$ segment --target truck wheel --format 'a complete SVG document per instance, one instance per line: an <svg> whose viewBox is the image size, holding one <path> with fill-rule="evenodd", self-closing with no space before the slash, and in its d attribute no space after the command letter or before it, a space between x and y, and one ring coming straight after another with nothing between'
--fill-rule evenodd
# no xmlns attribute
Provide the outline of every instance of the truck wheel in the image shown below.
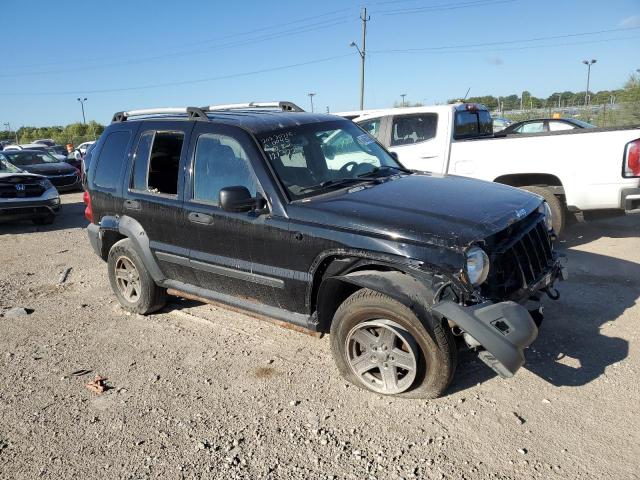
<svg viewBox="0 0 640 480"><path fill-rule="evenodd" d="M111 286L122 308L133 313L144 314L151 313L163 307L166 301L166 290L157 286L145 268L144 265L129 239L123 239L114 244L108 254L108 274Z"/></svg>
<svg viewBox="0 0 640 480"><path fill-rule="evenodd" d="M395 395L410 398L435 398L442 395L448 386L455 372L457 353L455 342L450 331L442 326L439 321L421 321L410 309L386 295L367 289L361 289L345 300L335 313L330 332L332 354L342 376L355 385L383 395Z"/></svg>
<svg viewBox="0 0 640 480"><path fill-rule="evenodd" d="M519 188L536 194L544 198L551 210L553 219L553 227L555 234L559 237L564 229L566 218L566 210L561 200L550 190L544 187L536 186L523 186Z"/></svg>

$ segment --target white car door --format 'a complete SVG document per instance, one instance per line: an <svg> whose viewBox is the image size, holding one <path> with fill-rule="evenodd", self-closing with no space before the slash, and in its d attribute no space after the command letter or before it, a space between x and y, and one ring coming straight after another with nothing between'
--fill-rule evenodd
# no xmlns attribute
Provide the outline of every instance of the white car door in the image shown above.
<svg viewBox="0 0 640 480"><path fill-rule="evenodd" d="M438 125L438 114L430 112L401 115L394 115L391 119L391 126L389 150L397 153L400 161L405 167L416 170L442 173L445 167L446 135L438 135L437 129Z"/></svg>

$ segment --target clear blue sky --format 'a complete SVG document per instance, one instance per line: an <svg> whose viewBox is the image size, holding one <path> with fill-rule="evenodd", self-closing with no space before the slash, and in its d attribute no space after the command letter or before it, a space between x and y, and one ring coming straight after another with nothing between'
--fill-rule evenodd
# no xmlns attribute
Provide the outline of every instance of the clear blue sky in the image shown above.
<svg viewBox="0 0 640 480"><path fill-rule="evenodd" d="M12 126L65 124L82 119L77 96L87 97L87 118L108 124L114 111L155 106L201 105L256 100L289 99L309 108L308 91L317 93L314 99L317 109L336 111L357 109L359 94L359 56L349 44L353 39L360 44L359 2L348 0L326 0L321 2L236 0L232 2L204 0L177 1L159 0L97 1L5 0L2 10L2 68L0 72L0 122L11 122ZM369 8L366 108L390 106L404 92L408 100L432 103L463 95L470 86L470 95L506 95L527 89L539 97L563 90L585 90L586 67L579 62L585 57L599 60L592 70L591 90L618 88L640 64L640 0L449 0L373 0L365 5ZM628 30L522 42L526 40L623 28Z"/></svg>

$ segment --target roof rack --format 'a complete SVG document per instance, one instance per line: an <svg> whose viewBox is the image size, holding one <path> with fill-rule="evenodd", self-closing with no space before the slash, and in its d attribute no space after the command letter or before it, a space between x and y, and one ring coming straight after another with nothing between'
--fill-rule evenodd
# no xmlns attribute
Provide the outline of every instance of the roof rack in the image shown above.
<svg viewBox="0 0 640 480"><path fill-rule="evenodd" d="M202 108L205 111L243 110L250 109L261 109L276 108L283 111L304 112L304 110L293 102L285 101L274 101L272 102L255 102L231 104L214 105Z"/></svg>
<svg viewBox="0 0 640 480"><path fill-rule="evenodd" d="M195 107L165 107L124 111L115 113L112 119L112 123L124 122L133 117L142 117L158 115L187 114L189 119L196 120L208 121L209 119L206 112L255 109L278 109L285 112L305 112L302 108L292 102L284 101L276 101L274 102L254 102L206 106L201 108Z"/></svg>
<svg viewBox="0 0 640 480"><path fill-rule="evenodd" d="M158 115L187 114L189 119L209 121L209 119L202 109L195 107L160 107L162 108L141 109L137 110L125 111L115 113L112 119L112 123L123 122L132 117L140 117Z"/></svg>

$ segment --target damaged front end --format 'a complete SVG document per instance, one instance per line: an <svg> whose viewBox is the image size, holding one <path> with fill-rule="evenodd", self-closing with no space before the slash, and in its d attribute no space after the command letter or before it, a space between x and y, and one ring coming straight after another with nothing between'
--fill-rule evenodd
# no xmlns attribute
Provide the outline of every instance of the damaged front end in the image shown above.
<svg viewBox="0 0 640 480"><path fill-rule="evenodd" d="M524 350L537 338L539 326L542 320L541 293L546 293L553 300L560 298L555 286L555 281L566 279L566 269L561 266L557 253L553 249L553 238L546 226L544 215L536 211L522 220L480 242L476 242L469 250L481 248L490 266L479 284L473 281L473 272L469 275L469 266L460 273L461 283L465 288L457 302L447 298L437 302L431 309L448 320L455 332L462 336L469 347L478 351L479 358L503 378L511 377L525 363Z"/></svg>

